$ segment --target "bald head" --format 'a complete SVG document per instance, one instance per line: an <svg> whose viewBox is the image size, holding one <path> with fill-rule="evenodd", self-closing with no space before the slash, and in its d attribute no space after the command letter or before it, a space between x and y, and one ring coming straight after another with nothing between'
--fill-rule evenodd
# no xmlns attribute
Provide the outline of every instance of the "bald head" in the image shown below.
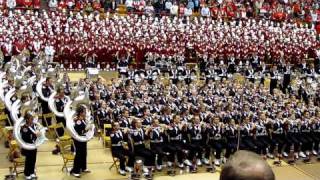
<svg viewBox="0 0 320 180"><path fill-rule="evenodd" d="M220 180L274 180L275 178L274 174L271 168L267 163L266 161L256 154L248 151L238 151L233 155L225 165L222 170L220 178Z"/></svg>

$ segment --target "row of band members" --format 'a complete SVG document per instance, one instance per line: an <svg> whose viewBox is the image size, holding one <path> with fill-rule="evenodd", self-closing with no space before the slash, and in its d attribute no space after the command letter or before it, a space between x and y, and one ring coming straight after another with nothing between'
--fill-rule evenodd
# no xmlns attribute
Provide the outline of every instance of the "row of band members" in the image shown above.
<svg viewBox="0 0 320 180"><path fill-rule="evenodd" d="M233 119L228 123L222 123L219 117L215 117L211 119L206 123L200 120L200 116L194 116L190 123L181 120L180 115L174 115L170 123L167 125L160 124L158 119L153 119L151 126L144 126L140 119L133 119L129 128L123 126L123 122L113 122L112 130L110 134L112 146L112 155L120 159L120 174L125 174L125 170L132 169L135 156L144 157L144 164L146 167L155 166L158 170L162 170L163 161L163 157L167 155L167 163L170 168L173 164L177 155L178 167L191 166L193 161L196 165L209 164L211 152L215 151L215 159L212 163L218 166L239 148L253 151L265 157L273 158L276 153L280 156L288 157L292 146L294 147L294 156L304 158L311 153L317 155L319 150L320 132L320 114L317 115L318 119L310 121L310 113L306 112L301 120L283 120L281 113L273 120L268 120L264 114L261 114L259 119L253 122L250 116L244 118L243 123L237 125ZM145 147L146 140L150 140L150 148ZM224 158L222 155L223 150L225 150ZM238 137L241 138L238 145ZM126 157L128 160L126 164Z"/></svg>

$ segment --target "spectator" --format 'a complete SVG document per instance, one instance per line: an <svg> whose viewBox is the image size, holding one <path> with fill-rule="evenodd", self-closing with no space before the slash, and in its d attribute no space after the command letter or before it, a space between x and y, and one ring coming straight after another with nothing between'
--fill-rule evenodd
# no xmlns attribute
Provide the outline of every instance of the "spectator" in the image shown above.
<svg viewBox="0 0 320 180"><path fill-rule="evenodd" d="M200 1L198 0L194 0L194 10L195 12L199 12L200 5Z"/></svg>
<svg viewBox="0 0 320 180"><path fill-rule="evenodd" d="M154 8L151 3L147 3L149 4L145 7L145 14L149 16L152 16L153 15L155 11Z"/></svg>
<svg viewBox="0 0 320 180"><path fill-rule="evenodd" d="M66 3L68 7L69 10L72 10L73 9L75 5L75 1L73 0L67 0Z"/></svg>
<svg viewBox="0 0 320 180"><path fill-rule="evenodd" d="M184 16L184 13L185 9L186 9L184 4L182 2L179 6L179 11L178 9L179 15L180 16Z"/></svg>
<svg viewBox="0 0 320 180"><path fill-rule="evenodd" d="M57 0L49 0L49 4L48 5L51 10L53 10L57 8L58 4Z"/></svg>
<svg viewBox="0 0 320 180"><path fill-rule="evenodd" d="M7 4L6 4L9 9L11 10L15 9L16 5L16 0L7 0Z"/></svg>
<svg viewBox="0 0 320 180"><path fill-rule="evenodd" d="M170 12L172 6L172 4L171 0L167 0L165 3L165 9L167 13L171 13Z"/></svg>
<svg viewBox="0 0 320 180"><path fill-rule="evenodd" d="M128 12L132 12L133 10L133 0L126 0L125 3L126 7Z"/></svg>
<svg viewBox="0 0 320 180"><path fill-rule="evenodd" d="M252 152L246 151L237 151L228 161L222 169L220 177L220 180L274 180L275 176L272 170L265 160L258 155Z"/></svg>
<svg viewBox="0 0 320 180"><path fill-rule="evenodd" d="M193 0L189 0L187 6L187 8L192 10L192 12L194 8L194 4Z"/></svg>
<svg viewBox="0 0 320 180"><path fill-rule="evenodd" d="M175 16L179 15L178 14L178 4L177 6L176 2L174 2L170 9L170 15Z"/></svg>
<svg viewBox="0 0 320 180"><path fill-rule="evenodd" d="M210 17L210 10L207 6L203 6L201 10L201 16L206 17Z"/></svg>
<svg viewBox="0 0 320 180"><path fill-rule="evenodd" d="M191 16L193 12L191 8L185 8L184 13L185 16Z"/></svg>
<svg viewBox="0 0 320 180"><path fill-rule="evenodd" d="M5 0L0 0L0 9L4 9L6 6Z"/></svg>
<svg viewBox="0 0 320 180"><path fill-rule="evenodd" d="M101 8L101 4L99 0L95 0L92 4L92 6L95 11L99 11Z"/></svg>

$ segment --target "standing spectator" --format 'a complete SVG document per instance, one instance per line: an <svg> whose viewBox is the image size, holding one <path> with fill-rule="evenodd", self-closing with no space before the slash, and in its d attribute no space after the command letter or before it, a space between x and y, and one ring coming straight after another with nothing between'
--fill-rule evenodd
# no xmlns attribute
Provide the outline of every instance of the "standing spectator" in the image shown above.
<svg viewBox="0 0 320 180"><path fill-rule="evenodd" d="M210 17L210 9L205 5L204 5L201 10L201 16L206 17Z"/></svg>

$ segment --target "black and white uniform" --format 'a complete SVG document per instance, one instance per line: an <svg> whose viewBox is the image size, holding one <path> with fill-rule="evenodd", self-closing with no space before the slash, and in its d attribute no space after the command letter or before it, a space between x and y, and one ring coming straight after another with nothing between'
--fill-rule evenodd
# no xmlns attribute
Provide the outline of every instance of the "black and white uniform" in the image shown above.
<svg viewBox="0 0 320 180"><path fill-rule="evenodd" d="M134 165L134 153L133 155L132 151L128 150L123 147L125 141L126 142L128 140L126 135L120 130L116 131L114 131L110 133L111 143L111 151L113 156L119 158L120 162L120 168L121 170L125 170L126 157L128 157L128 161L127 166L132 168Z"/></svg>
<svg viewBox="0 0 320 180"><path fill-rule="evenodd" d="M35 173L34 171L35 169L36 159L37 153L37 149L31 150L26 149L22 148L21 151L22 155L26 156L25 157L25 161L24 174L26 177L31 175ZM37 138L36 133L36 126L33 124L29 126L25 124L25 125L22 126L20 130L22 140L27 143L34 144Z"/></svg>
<svg viewBox="0 0 320 180"><path fill-rule="evenodd" d="M55 97L55 105L58 112L62 112L64 111L64 107L68 100L65 96L61 97ZM56 116L56 122L59 123L61 122L64 126L65 128L66 126L66 121L64 117L62 117ZM57 128L57 132L59 136L63 136L64 134L64 130L63 128L59 128L58 130Z"/></svg>
<svg viewBox="0 0 320 180"><path fill-rule="evenodd" d="M146 148L144 143L145 139L145 133L143 129L132 128L130 132L130 136L132 140L134 150L133 148L133 151L135 156L140 156L145 158L144 165L147 166L154 166L155 164L155 155L151 150Z"/></svg>
<svg viewBox="0 0 320 180"><path fill-rule="evenodd" d="M224 129L220 126L222 125L216 124L214 124L207 128L207 131L209 139L208 144L209 142L209 147L207 148L206 149L206 158L209 159L210 155L210 148L211 146L215 151L215 158L217 159L221 159L221 154L224 148L225 150L226 146L226 143L224 138Z"/></svg>
<svg viewBox="0 0 320 180"><path fill-rule="evenodd" d="M83 142L79 141L74 138L73 139L75 147L75 155L73 167L71 171L71 173L78 174L87 169L87 142ZM76 117L74 128L76 132L77 132L79 136L85 136L86 132L86 122L83 120Z"/></svg>

